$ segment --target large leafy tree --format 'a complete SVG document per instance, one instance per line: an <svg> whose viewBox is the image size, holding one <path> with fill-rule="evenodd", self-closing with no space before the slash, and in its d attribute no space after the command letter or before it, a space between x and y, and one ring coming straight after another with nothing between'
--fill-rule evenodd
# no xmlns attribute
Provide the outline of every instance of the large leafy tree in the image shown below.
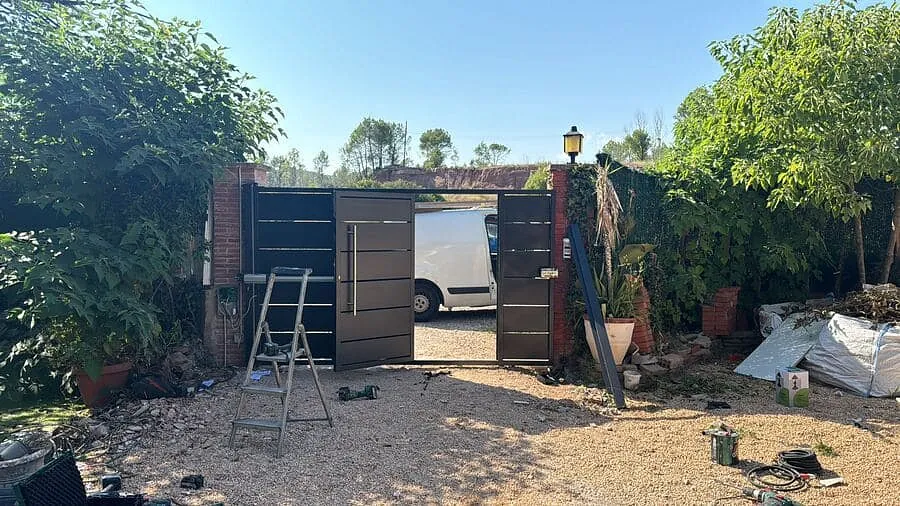
<svg viewBox="0 0 900 506"><path fill-rule="evenodd" d="M686 97L676 112L673 143L651 170L661 178L666 196L664 207L659 210L666 218L671 234L662 236L656 251L664 276L655 295L654 309L676 324L685 315L691 314L717 288L730 285L741 285L750 300L756 302L792 300L806 295L819 266L833 264L820 232L826 222L824 213L816 209L770 209L765 205L768 195L765 191L735 186L731 176L736 150L709 134L720 116L712 88L702 87L694 90Z"/></svg>
<svg viewBox="0 0 900 506"><path fill-rule="evenodd" d="M432 169L444 166L448 158L453 158L456 154L450 134L446 130L439 128L436 128L427 130L421 134L419 147L424 158L423 167L427 169Z"/></svg>
<svg viewBox="0 0 900 506"><path fill-rule="evenodd" d="M368 117L362 120L352 133L341 151L343 165L349 170L355 172L364 178L369 178L376 172L389 165L405 164L408 150L411 140L407 134L405 125L401 123L395 123Z"/></svg>
<svg viewBox="0 0 900 506"><path fill-rule="evenodd" d="M853 2L837 1L803 11L786 8L773 9L766 23L754 33L711 45L712 52L725 71L713 89L719 115L708 126L706 134L722 148L722 155L733 159L732 172L736 183L768 191L768 204L793 208L806 204L818 206L839 218L854 221L857 239L857 259L861 283L866 281L861 215L870 209L870 196L858 190L861 180L882 180L896 186L892 236L882 266L881 281L888 280L900 231L900 36L900 11L897 6L874 5L860 10Z"/></svg>
<svg viewBox="0 0 900 506"><path fill-rule="evenodd" d="M249 78L227 60L224 49L196 23L156 20L133 1L52 2L19 1L0 7L0 166L4 198L0 205L0 288L16 290L25 296L13 312L63 353L70 364L96 371L103 361L147 348L161 331L152 295L173 282L172 274L184 263L194 236L201 233L212 179L226 164L264 157L260 144L275 139L278 112L269 93L249 89Z"/></svg>

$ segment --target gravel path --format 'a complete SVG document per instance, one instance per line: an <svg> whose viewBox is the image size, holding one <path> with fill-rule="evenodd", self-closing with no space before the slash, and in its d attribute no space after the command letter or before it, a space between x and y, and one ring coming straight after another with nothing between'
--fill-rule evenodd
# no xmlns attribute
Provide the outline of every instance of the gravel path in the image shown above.
<svg viewBox="0 0 900 506"><path fill-rule="evenodd" d="M228 505L287 504L704 504L736 493L713 479L742 486L741 470L708 463L709 441L699 433L720 418L744 431L739 454L747 462L770 462L778 450L821 442L833 446L838 456L820 458L825 467L845 477L849 485L828 489L809 489L795 495L804 505L900 504L897 470L900 459L900 419L897 400L837 396L831 388L813 384L810 409L789 409L773 403L771 383L736 377L722 366L698 366L692 371L699 377L727 381L729 392L722 395L735 409L714 414L704 411L705 401L682 397L664 400L643 392L629 398L630 409L619 413L602 406L600 391L584 387L543 385L533 376L516 370L455 368L448 374L426 379L427 368L393 367L336 373L323 369L321 376L335 416L334 429L321 422L291 424L283 458L275 459L272 435L258 432L241 436L236 452L224 446L238 396L235 383L217 385L212 392L192 399L164 399L150 402L163 413L175 410L179 430L166 415L144 433L144 447L125 460L126 488L175 497L179 504L200 505L222 500ZM300 374L294 402L306 416L319 414L307 370ZM337 402L334 393L341 385L360 388L367 383L381 386L380 399ZM180 491L177 484L182 475L203 473L207 487L197 492ZM863 418L868 431L852 426L847 418ZM722 504L742 504L736 499Z"/></svg>
<svg viewBox="0 0 900 506"><path fill-rule="evenodd" d="M416 360L496 360L496 310L482 310L468 310L440 311L432 321L416 323L414 348Z"/></svg>

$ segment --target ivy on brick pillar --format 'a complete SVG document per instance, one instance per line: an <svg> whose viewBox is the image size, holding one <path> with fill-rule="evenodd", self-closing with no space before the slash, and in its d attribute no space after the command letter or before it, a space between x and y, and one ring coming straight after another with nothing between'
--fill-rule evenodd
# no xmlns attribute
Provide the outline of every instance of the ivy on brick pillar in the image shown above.
<svg viewBox="0 0 900 506"><path fill-rule="evenodd" d="M567 234L568 223L567 216L567 200L569 171L567 165L550 165L550 185L554 192L553 200L553 265L558 268L559 276L554 282L552 297L553 310L552 333L553 363L559 363L561 358L568 356L572 352L574 343L574 331L566 313L566 302L571 280L570 265L572 261L563 259L563 240Z"/></svg>
<svg viewBox="0 0 900 506"><path fill-rule="evenodd" d="M229 365L242 365L245 360L244 347L241 340L243 326L239 318L234 321L235 325L223 320L217 309L216 290L221 287L233 286L238 288L240 296L238 314L243 315L246 309L240 277L241 271L241 185L250 182L266 185L268 169L265 165L250 163L239 163L225 168L213 184L211 205L212 235L210 256L211 260L211 279L205 299L204 343L218 365L224 362Z"/></svg>

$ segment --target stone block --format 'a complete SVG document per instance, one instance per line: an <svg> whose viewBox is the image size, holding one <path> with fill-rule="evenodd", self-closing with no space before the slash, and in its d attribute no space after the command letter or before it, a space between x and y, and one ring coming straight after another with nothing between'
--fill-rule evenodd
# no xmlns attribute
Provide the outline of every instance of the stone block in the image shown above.
<svg viewBox="0 0 900 506"><path fill-rule="evenodd" d="M677 353L670 353L663 356L659 358L659 364L671 370L677 369L683 366L686 359L681 355Z"/></svg>
<svg viewBox="0 0 900 506"><path fill-rule="evenodd" d="M639 367L641 373L650 376L654 376L666 373L668 370L660 365L654 364L641 364Z"/></svg>

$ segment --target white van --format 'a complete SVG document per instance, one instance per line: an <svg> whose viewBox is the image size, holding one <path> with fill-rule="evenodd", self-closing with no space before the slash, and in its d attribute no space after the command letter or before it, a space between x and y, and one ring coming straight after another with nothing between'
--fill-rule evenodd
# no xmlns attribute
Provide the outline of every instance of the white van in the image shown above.
<svg viewBox="0 0 900 506"><path fill-rule="evenodd" d="M497 240L497 214L495 209L472 209L468 210L451 210L415 214L415 295L413 301L416 321L426 321L432 318L442 305L448 308L459 307L479 307L495 305L497 298L496 270Z"/></svg>

